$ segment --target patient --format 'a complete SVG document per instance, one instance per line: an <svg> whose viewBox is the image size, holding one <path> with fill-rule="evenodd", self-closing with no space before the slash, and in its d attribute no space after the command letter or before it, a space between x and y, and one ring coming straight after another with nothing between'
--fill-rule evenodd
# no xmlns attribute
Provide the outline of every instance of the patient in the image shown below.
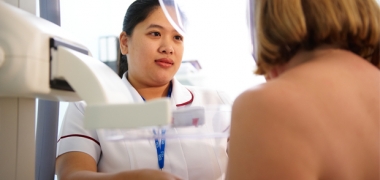
<svg viewBox="0 0 380 180"><path fill-rule="evenodd" d="M262 179L337 180L379 180L379 154L380 86L379 55L380 33L380 6L373 0L256 0L255 8L257 14L258 50L257 74L266 76L268 82L260 86L247 90L236 99L233 106L228 168L226 178L231 180Z"/></svg>

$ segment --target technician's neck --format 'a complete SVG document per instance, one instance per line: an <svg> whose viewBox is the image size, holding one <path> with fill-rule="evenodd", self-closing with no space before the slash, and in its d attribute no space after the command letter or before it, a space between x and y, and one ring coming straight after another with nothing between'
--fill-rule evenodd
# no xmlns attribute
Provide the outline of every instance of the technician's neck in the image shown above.
<svg viewBox="0 0 380 180"><path fill-rule="evenodd" d="M169 87L169 83L163 86L155 87L149 87L135 88L140 95L146 100L150 100L165 97L167 97L167 95Z"/></svg>
<svg viewBox="0 0 380 180"><path fill-rule="evenodd" d="M143 98L148 101L149 100L165 97L167 97L168 89L169 91L169 86L170 82L165 83L167 84L156 86L150 86L140 82L132 78L127 76L127 78L130 83Z"/></svg>

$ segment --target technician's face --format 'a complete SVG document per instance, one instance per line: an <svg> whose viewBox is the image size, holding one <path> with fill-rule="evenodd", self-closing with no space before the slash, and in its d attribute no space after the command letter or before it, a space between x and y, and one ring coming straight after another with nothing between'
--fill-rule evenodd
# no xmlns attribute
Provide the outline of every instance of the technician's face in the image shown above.
<svg viewBox="0 0 380 180"><path fill-rule="evenodd" d="M132 37L127 37L127 52L122 53L127 54L128 62L128 78L132 79L146 85L153 86L157 86L165 84L171 80L177 71L181 63L184 48L183 43L183 37L174 29L165 16L161 8L157 7L151 13L145 20L136 25L132 34Z"/></svg>

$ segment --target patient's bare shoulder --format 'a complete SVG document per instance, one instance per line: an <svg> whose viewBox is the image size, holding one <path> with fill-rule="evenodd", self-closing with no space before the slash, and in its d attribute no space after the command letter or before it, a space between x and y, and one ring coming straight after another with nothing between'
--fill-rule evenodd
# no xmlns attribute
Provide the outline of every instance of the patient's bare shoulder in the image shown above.
<svg viewBox="0 0 380 180"><path fill-rule="evenodd" d="M315 145L316 138L313 136L312 127L314 126L302 118L305 108L300 99L299 95L292 85L282 81L278 81L273 83L268 83L260 87L248 90L238 96L233 105L231 132L231 138L229 154L229 176L239 179L259 179L263 178L272 179L311 179L316 177L319 165L318 158L318 149ZM244 154L243 158L240 154ZM244 167L252 167L246 169Z"/></svg>
<svg viewBox="0 0 380 180"><path fill-rule="evenodd" d="M237 97L234 103L234 111L241 113L243 113L249 117L258 117L269 119L272 121L286 121L293 122L299 120L304 121L302 118L309 116L312 110L310 102L313 98L308 91L296 83L285 80L273 80L273 82L269 82L261 86L253 88L247 90Z"/></svg>

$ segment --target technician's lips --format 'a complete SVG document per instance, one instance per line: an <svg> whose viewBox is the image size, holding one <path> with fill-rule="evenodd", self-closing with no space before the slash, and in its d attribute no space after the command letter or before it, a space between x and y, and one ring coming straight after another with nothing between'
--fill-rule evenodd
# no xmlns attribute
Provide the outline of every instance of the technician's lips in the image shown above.
<svg viewBox="0 0 380 180"><path fill-rule="evenodd" d="M160 66L165 68L173 66L174 64L173 60L166 58L161 58L163 59L159 59L155 60L155 63Z"/></svg>

